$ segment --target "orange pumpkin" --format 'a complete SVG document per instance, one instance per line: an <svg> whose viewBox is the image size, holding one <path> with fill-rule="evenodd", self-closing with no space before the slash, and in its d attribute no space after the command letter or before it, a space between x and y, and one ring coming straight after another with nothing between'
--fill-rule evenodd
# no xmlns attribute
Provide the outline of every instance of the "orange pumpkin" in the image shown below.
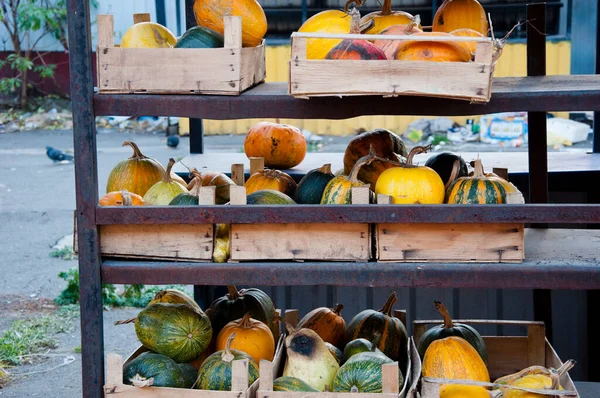
<svg viewBox="0 0 600 398"><path fill-rule="evenodd" d="M143 196L149 188L153 186L156 182L161 181L165 172L165 168L156 160L148 157L143 154L135 143L130 141L125 141L122 146L130 146L133 150L133 156L118 163L111 171L108 178L106 192L120 191L124 189L130 192Z"/></svg>
<svg viewBox="0 0 600 398"><path fill-rule="evenodd" d="M195 0L193 8L197 24L200 26L211 29L223 35L224 33L224 16L240 16L242 19L242 45L245 47L255 47L260 45L267 30L267 22L265 13L258 1L254 0Z"/></svg>
<svg viewBox="0 0 600 398"><path fill-rule="evenodd" d="M251 356L258 365L262 359L272 361L274 356L275 344L273 335L269 327L262 322L251 318L250 312L243 316L243 318L227 323L218 335L216 342L216 350L219 351L225 349L227 341L231 334L235 333L235 339L231 343L230 348L240 350Z"/></svg>
<svg viewBox="0 0 600 398"><path fill-rule="evenodd" d="M379 34L389 27L395 25L408 25L417 20L409 13L402 11L392 11L392 0L384 0L384 1L381 7L381 11L373 12L366 15L361 19L361 25L367 24L372 20L374 24L372 28L368 30L368 34ZM417 21L417 27L420 28L420 21Z"/></svg>
<svg viewBox="0 0 600 398"><path fill-rule="evenodd" d="M99 206L144 206L145 202L141 196L134 193L131 193L124 189L125 190L110 192L103 196L99 201Z"/></svg>
<svg viewBox="0 0 600 398"><path fill-rule="evenodd" d="M298 32L321 33L339 33L346 34L350 31L351 18L347 13L341 10L337 10L329 9L316 14L305 21L299 29ZM316 38L306 40L307 55L307 59L324 59L331 49L342 41L339 39L322 39Z"/></svg>
<svg viewBox="0 0 600 398"><path fill-rule="evenodd" d="M245 185L246 189L246 194L249 195L259 190L270 189L281 192L291 197L295 195L297 185L293 178L287 174L278 170L266 169L264 170L260 170L251 176L247 181Z"/></svg>
<svg viewBox="0 0 600 398"><path fill-rule="evenodd" d="M483 382L490 382L489 373L481 357L471 344L461 337L452 336L442 339L433 341L427 349L423 358L422 375L426 377L480 381Z"/></svg>
<svg viewBox="0 0 600 398"><path fill-rule="evenodd" d="M387 28L379 34L386 35L409 35L414 33L421 32L421 29L415 24L411 23L406 25L394 25ZM387 58L391 60L395 59L395 55L401 40L375 40L373 44L381 50L383 51Z"/></svg>
<svg viewBox="0 0 600 398"><path fill-rule="evenodd" d="M344 339L346 324L344 319L341 315L341 311L343 308L343 304L339 304L334 308L321 307L313 310L306 314L300 321L296 327L297 330L304 328L310 329L316 332L323 340L337 347L341 347Z"/></svg>
<svg viewBox="0 0 600 398"><path fill-rule="evenodd" d="M438 9L434 17L433 24L433 32L444 32L449 33L461 28L466 28L473 29L486 37L489 28L487 16L484 9L477 0L446 0Z"/></svg>
<svg viewBox="0 0 600 398"><path fill-rule="evenodd" d="M327 55L325 59L364 60L385 60L386 58L385 54L380 49L370 42L366 40L355 40L345 39L334 47ZM350 31L351 34L360 34L360 13L355 7L350 13L352 19Z"/></svg>
<svg viewBox="0 0 600 398"><path fill-rule="evenodd" d="M296 127L283 124L267 122L260 122L250 129L246 136L244 143L244 149L247 157L263 157L265 166L280 169L286 169L294 167L301 163L305 157L307 148L306 141L301 131Z"/></svg>
<svg viewBox="0 0 600 398"><path fill-rule="evenodd" d="M470 53L462 46L454 42L448 41L440 42L442 41L424 40L421 41L407 40L400 43L396 54L396 59L400 60L421 61L444 62L466 62L470 61L471 57ZM419 32L414 34L416 36L451 36L447 33L435 32Z"/></svg>
<svg viewBox="0 0 600 398"><path fill-rule="evenodd" d="M472 29L466 28L461 28L450 32L451 35L461 37L472 37L483 38L484 36L479 32ZM476 52L477 46L477 42L473 41L474 42L456 42L465 48L473 57Z"/></svg>

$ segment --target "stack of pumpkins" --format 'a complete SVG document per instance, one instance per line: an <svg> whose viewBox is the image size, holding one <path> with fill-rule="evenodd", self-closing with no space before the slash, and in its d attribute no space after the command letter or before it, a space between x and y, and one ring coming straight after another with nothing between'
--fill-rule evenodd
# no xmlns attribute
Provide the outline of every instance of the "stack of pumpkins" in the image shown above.
<svg viewBox="0 0 600 398"><path fill-rule="evenodd" d="M407 351L408 338L404 324L392 315L392 310L397 298L395 291L379 311L365 310L356 315L347 326L340 314L343 305L337 305L334 309L318 308L305 315L295 328L286 325L288 334L285 340L286 352L286 361L282 376L274 380L273 386L274 391L314 392L318 391L382 393L382 365L398 362L399 390L404 384L404 377L401 369L405 369L408 362Z"/></svg>
<svg viewBox="0 0 600 398"><path fill-rule="evenodd" d="M141 22L130 27L124 34L121 44L121 48L220 48L224 46L224 16L240 16L242 20L242 46L247 47L255 47L260 45L267 30L267 22L265 14L259 3L255 0L195 0L193 8L197 26L190 29L178 38L165 26L152 22Z"/></svg>
<svg viewBox="0 0 600 398"><path fill-rule="evenodd" d="M244 359L248 360L248 371L250 385L259 378L258 365L262 359L272 361L275 352L276 313L271 299L263 292L257 289L243 289L239 291L235 286L228 286L229 294L216 300L205 313L186 293L175 290L161 291L135 318L116 322L116 324L135 323L136 336L147 350L124 365L123 383L141 387L159 387L192 388L207 390L231 391L232 361Z"/></svg>
<svg viewBox="0 0 600 398"><path fill-rule="evenodd" d="M345 11L327 10L319 13L308 19L300 28L299 32L347 34L399 35L475 37L480 38L488 35L488 23L485 11L477 0L445 0L435 14L433 23L432 32L424 32L420 23L420 18L403 11L393 11L391 6L392 0L384 0L380 11L371 13L361 18L359 11L355 8L348 12L348 5L354 3L360 6L363 1L348 1ZM379 40L371 41L367 40L309 39L307 43L307 59L409 60L443 62L467 62L473 60L477 42L467 41L401 40Z"/></svg>

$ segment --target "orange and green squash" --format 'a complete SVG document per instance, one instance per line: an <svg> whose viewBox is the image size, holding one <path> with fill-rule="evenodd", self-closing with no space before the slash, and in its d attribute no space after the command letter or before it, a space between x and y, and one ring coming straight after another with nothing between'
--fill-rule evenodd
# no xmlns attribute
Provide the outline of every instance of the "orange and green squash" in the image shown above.
<svg viewBox="0 0 600 398"><path fill-rule="evenodd" d="M356 40L344 39L329 51L324 59L335 60L383 60L387 59L382 50L367 40ZM360 13L355 7L350 13L352 20L349 34L360 34Z"/></svg>
<svg viewBox="0 0 600 398"><path fill-rule="evenodd" d="M220 205L230 202L230 186L236 185L234 181L225 174L220 172L205 171L201 172L194 168L190 171L190 176L196 177L200 177L203 186L216 186L215 195L215 203ZM192 190L191 189L188 185L188 190Z"/></svg>
<svg viewBox="0 0 600 398"><path fill-rule="evenodd" d="M273 169L264 169L256 172L246 181L245 186L247 195L254 193L261 190L275 190L283 193L290 197L293 197L295 193L297 185L293 178L287 174L281 171Z"/></svg>
<svg viewBox="0 0 600 398"><path fill-rule="evenodd" d="M433 341L429 346L426 351L423 359L422 372L423 377L442 378L448 379L471 380L483 382L490 382L489 374L485 364L479 354L471 344L461 337L453 336L442 339Z"/></svg>
<svg viewBox="0 0 600 398"><path fill-rule="evenodd" d="M118 163L111 171L108 178L106 192L120 191L124 189L132 193L134 193L143 197L147 190L163 178L165 171L164 167L156 160L143 155L138 146L133 142L129 141L125 141L122 146L130 146L133 150L133 156Z"/></svg>
<svg viewBox="0 0 600 398"><path fill-rule="evenodd" d="M99 206L144 206L145 202L141 196L124 189L120 191L110 192L103 196L99 201Z"/></svg>
<svg viewBox="0 0 600 398"><path fill-rule="evenodd" d="M331 171L331 164L326 164L319 168L309 171L301 180L298 184L296 190L295 201L300 204L319 204L326 186L335 177Z"/></svg>
<svg viewBox="0 0 600 398"><path fill-rule="evenodd" d="M287 169L292 168L300 164L303 160L306 154L307 148L306 140L299 128L293 126L284 124L267 122L260 122L251 128L245 137L244 146L244 150L247 157L260 157L264 158L264 163L266 167L278 169Z"/></svg>
<svg viewBox="0 0 600 398"><path fill-rule="evenodd" d="M487 15L484 9L477 0L445 0L435 13L433 24L433 32L444 32L449 33L458 29L464 28L473 29L482 35L487 36L489 29Z"/></svg>
<svg viewBox="0 0 600 398"><path fill-rule="evenodd" d="M335 346L339 346L343 343L346 325L344 318L341 316L342 304L337 304L335 308L320 307L313 310L306 314L299 322L296 329L307 328L313 330L325 341Z"/></svg>
<svg viewBox="0 0 600 398"><path fill-rule="evenodd" d="M377 159L373 151L357 161L349 175L350 176L341 175L334 178L329 182L325 188L321 201L321 204L331 205L332 204L352 204L352 188L357 187L362 187L368 185L358 179L358 175L362 167L369 164Z"/></svg>
<svg viewBox="0 0 600 398"><path fill-rule="evenodd" d="M235 340L231 342L230 347L246 353L259 365L262 359L269 361L273 360L275 349L275 343L273 334L267 325L260 321L251 318L249 312L240 319L228 323L219 333L216 342L216 350L224 350L230 335L235 334Z"/></svg>
<svg viewBox="0 0 600 398"><path fill-rule="evenodd" d="M504 185L504 180L500 181L499 178L492 177L488 177L484 174L484 170L480 159L476 159L474 163L475 167L473 176L461 177L451 183L446 192L446 203L453 204L501 204L506 202L506 189Z"/></svg>
<svg viewBox="0 0 600 398"><path fill-rule="evenodd" d="M165 289L167 290L162 290L156 293L154 297L149 304L163 303L178 304L185 304L198 312L202 311L200 307L190 296L183 292L178 290L172 289Z"/></svg>

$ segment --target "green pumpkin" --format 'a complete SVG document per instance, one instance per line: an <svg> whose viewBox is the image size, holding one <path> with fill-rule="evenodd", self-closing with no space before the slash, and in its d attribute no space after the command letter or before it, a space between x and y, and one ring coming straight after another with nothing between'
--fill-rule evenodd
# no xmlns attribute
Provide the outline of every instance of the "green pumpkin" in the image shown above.
<svg viewBox="0 0 600 398"><path fill-rule="evenodd" d="M218 334L227 323L242 318L245 314L250 313L252 318L260 321L266 324L270 328L274 335L278 335L274 323L276 312L272 301L268 295L262 291L254 288L238 290L235 286L231 285L228 288L228 294L215 300L206 312L211 321L214 337L218 336Z"/></svg>
<svg viewBox="0 0 600 398"><path fill-rule="evenodd" d="M468 325L459 323L454 323L451 318L445 306L439 301L434 302L436 308L443 317L444 323L429 329L422 335L417 345L417 349L421 358L423 358L428 347L433 341L443 339L447 337L454 336L462 338L472 345L487 365L487 347L481 335L472 327Z"/></svg>
<svg viewBox="0 0 600 398"><path fill-rule="evenodd" d="M468 176L468 168L466 163L462 157L451 152L442 152L432 156L426 161L425 166L429 167L438 173L445 185L447 184L451 176L455 161L459 160L459 168L457 178Z"/></svg>
<svg viewBox="0 0 600 398"><path fill-rule="evenodd" d="M332 344L328 342L325 342L326 347L336 360L338 364L342 364L344 357L342 351L338 348Z"/></svg>
<svg viewBox="0 0 600 398"><path fill-rule="evenodd" d="M195 310L185 304L156 303L149 305L138 314L135 321L135 329L137 337L144 346L150 350L169 357L179 363L191 361L199 356L208 346L212 337L212 331L209 318L204 312Z"/></svg>
<svg viewBox="0 0 600 398"><path fill-rule="evenodd" d="M295 198L297 203L302 204L319 204L323 195L323 193L328 183L335 177L331 171L331 164L325 164L320 168L310 171L302 178L297 187Z"/></svg>
<svg viewBox="0 0 600 398"><path fill-rule="evenodd" d="M506 203L506 189L503 180L496 178L490 178L485 175L480 159L475 160L474 175L460 178L451 183L446 191L446 203L451 204L501 204Z"/></svg>
<svg viewBox="0 0 600 398"><path fill-rule="evenodd" d="M376 352L362 352L351 357L345 364L341 366L335 378L333 387L335 392L382 393L382 365L394 362L382 353ZM399 383L399 391L404 383L402 372L398 369Z"/></svg>
<svg viewBox="0 0 600 398"><path fill-rule="evenodd" d="M196 26L185 32L178 40L174 48L220 48L224 47L224 39L222 35L214 30L199 26Z"/></svg>
<svg viewBox="0 0 600 398"><path fill-rule="evenodd" d="M196 377L196 371L192 366L193 374L189 368L191 365L177 363L169 357L151 352L144 352L134 359L124 365L123 374L123 384L132 385L134 380L137 382L149 382L150 377L153 379L149 386L158 387L191 388L195 381Z"/></svg>
<svg viewBox="0 0 600 398"><path fill-rule="evenodd" d="M337 176L330 180L324 189L320 204L352 204L352 188L365 186L368 185L357 179L361 168L376 159L376 155L372 152L357 161L349 175L350 176L341 175Z"/></svg>
<svg viewBox="0 0 600 398"><path fill-rule="evenodd" d="M199 200L200 190L202 186L201 178L195 176L187 187L189 192L182 193L178 195L169 202L169 205L182 206L195 206L199 205Z"/></svg>
<svg viewBox="0 0 600 398"><path fill-rule="evenodd" d="M393 360L398 360L403 367L407 362L407 350L408 338L406 329L403 323L397 318L392 315L393 306L397 299L396 293L394 291L387 300L382 309L378 311L372 310L365 310L356 315L347 326L346 335L346 341L349 342L358 338L364 338L372 342L378 340L379 342L377 346L384 354Z"/></svg>
<svg viewBox="0 0 600 398"><path fill-rule="evenodd" d="M236 337L234 332L228 338L225 349L217 352L209 356L202 364L198 372L198 381L195 388L204 390L231 391L232 367L233 360L239 360L248 359L248 365L249 385L252 385L259 377L258 367L255 361L248 355L241 351L230 348L232 340Z"/></svg>
<svg viewBox="0 0 600 398"><path fill-rule="evenodd" d="M345 362L351 357L362 352L368 352L372 350L372 343L364 338L358 338L347 343L344 349L343 356Z"/></svg>
<svg viewBox="0 0 600 398"><path fill-rule="evenodd" d="M276 190L264 189L265 190L260 190L247 195L247 204L252 205L261 205L265 204L278 205L289 205L297 203L285 194Z"/></svg>
<svg viewBox="0 0 600 398"><path fill-rule="evenodd" d="M295 377L283 376L278 378L273 381L273 391L288 392L318 392L318 391L300 379Z"/></svg>

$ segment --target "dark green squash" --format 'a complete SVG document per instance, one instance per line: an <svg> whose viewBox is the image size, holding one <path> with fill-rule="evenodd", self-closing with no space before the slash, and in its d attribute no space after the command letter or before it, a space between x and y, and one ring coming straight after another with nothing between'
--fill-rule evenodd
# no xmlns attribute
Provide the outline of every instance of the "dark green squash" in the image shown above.
<svg viewBox="0 0 600 398"><path fill-rule="evenodd" d="M196 372L194 368L187 364L179 364L169 357L159 354L151 352L144 352L137 357L124 365L123 374L123 383L130 385L140 385L158 387L191 388L195 381L196 377ZM188 369L190 366L192 370Z"/></svg>
<svg viewBox="0 0 600 398"><path fill-rule="evenodd" d="M273 391L288 392L319 392L300 379L295 377L283 376L278 378L273 381Z"/></svg>
<svg viewBox="0 0 600 398"><path fill-rule="evenodd" d="M373 344L369 341L363 338L358 338L347 343L344 349L343 356L345 362L351 357L362 352L367 352L372 350L372 346Z"/></svg>
<svg viewBox="0 0 600 398"><path fill-rule="evenodd" d="M231 391L232 369L232 361L239 360L248 359L248 364L249 386L258 379L259 375L258 367L255 361L248 355L241 351L230 348L232 340L235 338L235 333L232 333L228 339L224 350L216 352L208 357L201 366L198 372L198 379L195 388L203 390Z"/></svg>
<svg viewBox="0 0 600 398"><path fill-rule="evenodd" d="M261 205L265 204L278 205L286 205L297 204L290 197L283 193L275 190L265 189L254 192L251 194L247 195L247 204L252 205Z"/></svg>
<svg viewBox="0 0 600 398"><path fill-rule="evenodd" d="M331 164L325 164L320 168L309 171L301 180L297 186L295 199L298 204L319 204L326 186L335 176L331 173Z"/></svg>
<svg viewBox="0 0 600 398"><path fill-rule="evenodd" d="M178 195L171 200L168 205L181 206L195 206L199 205L199 200L200 190L202 186L201 178L195 176L187 187L188 192L182 193Z"/></svg>
<svg viewBox="0 0 600 398"><path fill-rule="evenodd" d="M486 345L481 335L472 327L465 324L453 322L447 309L440 301L434 301L435 307L443 317L444 323L440 325L431 328L422 335L417 345L417 349L421 358L423 358L426 351L429 346L433 341L452 336L461 337L473 346L487 365L487 350Z"/></svg>
<svg viewBox="0 0 600 398"><path fill-rule="evenodd" d="M149 305L140 312L135 319L135 329L137 337L144 346L150 350L169 357L179 363L191 361L199 356L209 345L212 335L210 320L204 312L195 310L185 304L156 303Z"/></svg>
<svg viewBox="0 0 600 398"><path fill-rule="evenodd" d="M456 178L464 177L468 175L468 168L466 163L462 157L451 152L443 152L434 155L426 161L425 166L429 167L436 171L441 178L444 184L446 185L452 173L454 162L458 159L460 167Z"/></svg>
<svg viewBox="0 0 600 398"><path fill-rule="evenodd" d="M214 30L199 26L196 26L185 32L178 40L174 48L220 48L224 47L224 39L222 35Z"/></svg>
<svg viewBox="0 0 600 398"><path fill-rule="evenodd" d="M334 392L382 393L382 365L394 362L382 353L369 351L357 354L351 357L345 364L341 366L334 380ZM404 378L400 369L398 369L399 383L399 393L404 383Z"/></svg>
<svg viewBox="0 0 600 398"><path fill-rule="evenodd" d="M332 355L336 360L338 364L342 364L344 356L341 350L332 344L328 342L324 342L327 347L327 348Z"/></svg>
<svg viewBox="0 0 600 398"><path fill-rule="evenodd" d="M378 311L372 310L365 310L356 315L349 324L346 331L346 341L349 342L358 338L364 338L372 342L379 338L378 348L387 356L393 360L398 360L402 368L407 362L407 350L408 338L406 329L403 323L397 318L392 315L393 306L397 299L396 293L394 291L387 300L382 309Z"/></svg>
<svg viewBox="0 0 600 398"><path fill-rule="evenodd" d="M213 332L215 338L227 323L242 318L245 314L250 313L252 318L267 324L275 336L277 332L274 322L276 315L275 309L272 301L267 294L260 290L254 288L238 290L235 286L231 285L228 288L228 294L215 300L206 312L211 321Z"/></svg>

